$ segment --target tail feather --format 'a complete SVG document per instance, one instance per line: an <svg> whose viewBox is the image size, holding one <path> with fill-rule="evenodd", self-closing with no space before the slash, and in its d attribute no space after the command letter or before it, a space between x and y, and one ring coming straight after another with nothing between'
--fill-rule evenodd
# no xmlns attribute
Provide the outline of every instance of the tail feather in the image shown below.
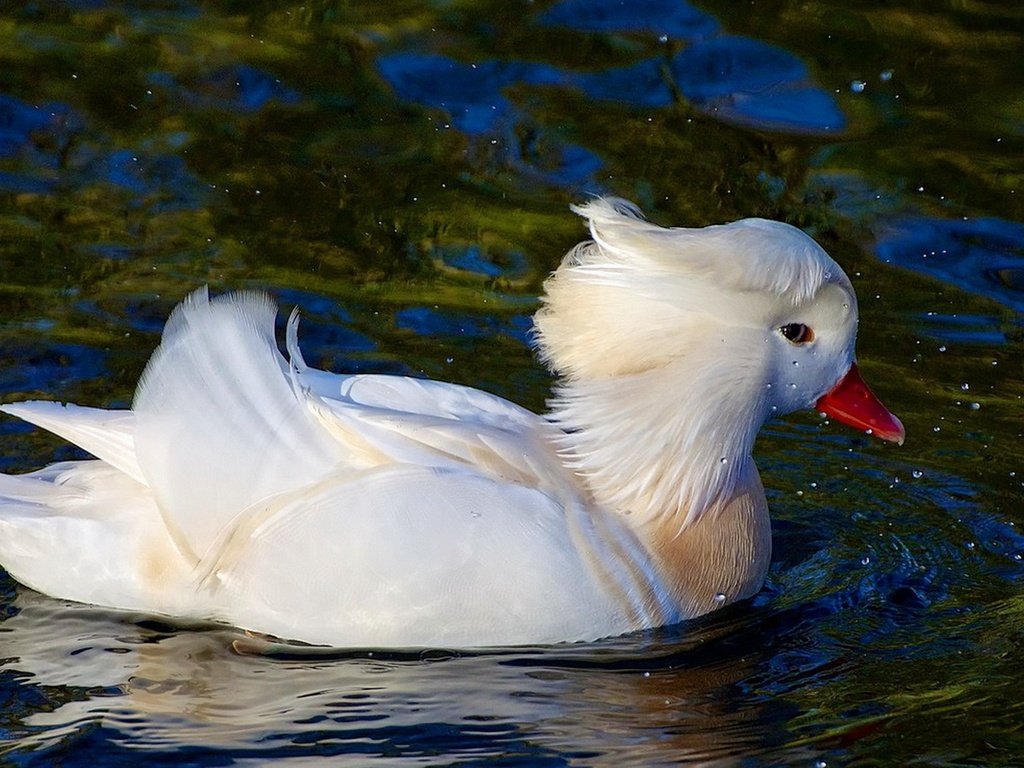
<svg viewBox="0 0 1024 768"><path fill-rule="evenodd" d="M187 612L192 571L191 565L170 539L148 490L125 473L99 460L61 462L31 473L14 476L0 474L0 562L13 578L29 587L55 597L113 607L146 610L161 613Z"/></svg>
<svg viewBox="0 0 1024 768"><path fill-rule="evenodd" d="M262 500L302 484L316 482L342 458L342 447L313 419L300 392L293 387L288 365L277 348L274 326L276 307L265 294L240 292L210 299L204 289L189 296L173 313L136 393L134 408L136 420L135 443L139 465L175 540L198 561L239 513Z"/></svg>
<svg viewBox="0 0 1024 768"><path fill-rule="evenodd" d="M133 412L126 410L108 410L47 401L27 401L18 403L0 405L0 410L51 432L75 444L101 460L120 470L138 482L144 482L144 476L136 458L134 439L135 418Z"/></svg>

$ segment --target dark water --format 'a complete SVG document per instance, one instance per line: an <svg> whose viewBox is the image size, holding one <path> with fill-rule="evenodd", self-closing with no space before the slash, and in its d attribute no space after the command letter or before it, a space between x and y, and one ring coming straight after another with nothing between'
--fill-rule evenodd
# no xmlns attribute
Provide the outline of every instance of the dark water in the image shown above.
<svg viewBox="0 0 1024 768"><path fill-rule="evenodd" d="M1016 2L704 2L616 0L413 2L9 2L0 8L0 397L43 397L124 406L171 306L193 287L261 286L303 311L306 359L331 369L412 373L477 385L539 410L551 384L526 345L539 282L583 232L566 205L596 191L633 198L662 224L702 224L755 215L785 219L813 233L848 270L862 299L861 365L877 392L908 424L906 446L884 446L808 414L769 426L756 449L774 515L776 552L769 583L755 601L688 625L594 644L470 654L449 651L324 653L269 646L219 627L181 627L47 599L0 577L0 760L9 765L453 764L544 765L1024 765L1024 354L1024 12ZM76 454L61 442L5 418L0 469L17 472Z"/></svg>

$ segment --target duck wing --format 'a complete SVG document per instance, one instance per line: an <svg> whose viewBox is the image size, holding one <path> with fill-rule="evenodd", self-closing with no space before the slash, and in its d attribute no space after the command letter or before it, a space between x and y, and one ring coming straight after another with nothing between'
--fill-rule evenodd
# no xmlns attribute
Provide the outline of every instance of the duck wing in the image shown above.
<svg viewBox="0 0 1024 768"><path fill-rule="evenodd" d="M553 429L544 419L498 397L466 387L390 376L340 376L308 368L297 349L295 316L288 324L289 363L280 353L274 334L275 305L261 293L234 293L211 300L204 289L190 295L172 315L140 383L134 403L134 443L138 466L177 545L197 564L217 559L223 543L264 515L268 500L289 498L327 482L353 483L357 473L391 465L452 470L531 487L560 498L575 498L578 490L570 473L563 469L548 439Z"/></svg>
<svg viewBox="0 0 1024 768"><path fill-rule="evenodd" d="M345 451L316 421L286 374L288 368L274 337L275 305L266 295L252 292L231 293L211 301L205 288L193 293L171 314L159 345L144 372L133 403L136 423L134 439L138 464L174 539L183 552L197 562L237 513L262 499L318 480L345 458Z"/></svg>

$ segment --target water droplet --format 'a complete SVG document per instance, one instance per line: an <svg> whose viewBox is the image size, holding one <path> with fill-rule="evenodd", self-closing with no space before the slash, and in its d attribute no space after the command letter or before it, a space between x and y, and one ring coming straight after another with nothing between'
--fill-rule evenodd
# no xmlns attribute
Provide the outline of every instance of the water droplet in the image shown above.
<svg viewBox="0 0 1024 768"><path fill-rule="evenodd" d="M869 565L871 561L870 556L865 556L860 560L861 564L865 566Z"/></svg>
<svg viewBox="0 0 1024 768"><path fill-rule="evenodd" d="M923 477L924 475L923 471L919 470L912 470L912 475L915 479L919 479Z"/></svg>
<svg viewBox="0 0 1024 768"><path fill-rule="evenodd" d="M936 433L941 431L941 427L938 426L934 426L933 428L933 432L937 432Z"/></svg>
<svg viewBox="0 0 1024 768"><path fill-rule="evenodd" d="M979 410L981 406L980 403L976 402L972 402L970 406L971 410Z"/></svg>
<svg viewBox="0 0 1024 768"><path fill-rule="evenodd" d="M454 362L454 358L449 356L445 358L445 362L448 364L452 364Z"/></svg>
<svg viewBox="0 0 1024 768"><path fill-rule="evenodd" d="M798 367L799 365L799 361L793 359L792 364L794 367Z"/></svg>
<svg viewBox="0 0 1024 768"><path fill-rule="evenodd" d="M947 351L947 349L945 345L941 345L940 347L939 345L938 351L941 353L943 353Z"/></svg>
<svg viewBox="0 0 1024 768"><path fill-rule="evenodd" d="M882 82L890 82L894 74L894 69L885 69L879 73L879 80Z"/></svg>
<svg viewBox="0 0 1024 768"><path fill-rule="evenodd" d="M795 383L790 383L789 386L790 389L795 389L797 388L797 384Z"/></svg>
<svg viewBox="0 0 1024 768"><path fill-rule="evenodd" d="M964 391L968 391L970 388L969 384L965 382L965 383L962 384L960 388Z"/></svg>
<svg viewBox="0 0 1024 768"><path fill-rule="evenodd" d="M721 604L726 601L727 597L724 593L718 592L714 597L714 602L717 604Z"/></svg>
<svg viewBox="0 0 1024 768"><path fill-rule="evenodd" d="M725 457L721 457L720 460L720 464L724 464L723 465L728 463L728 459Z"/></svg>
<svg viewBox="0 0 1024 768"><path fill-rule="evenodd" d="M861 80L853 80L850 85L850 90L854 93L861 93L865 90L866 86L865 82Z"/></svg>
<svg viewBox="0 0 1024 768"><path fill-rule="evenodd" d="M971 550L975 549L976 545L974 541L967 541L965 545L967 549Z"/></svg>

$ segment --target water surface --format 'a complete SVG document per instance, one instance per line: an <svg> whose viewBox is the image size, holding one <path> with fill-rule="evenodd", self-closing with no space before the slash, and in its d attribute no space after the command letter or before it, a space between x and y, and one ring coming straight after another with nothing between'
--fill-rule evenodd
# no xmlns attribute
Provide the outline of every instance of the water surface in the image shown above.
<svg viewBox="0 0 1024 768"><path fill-rule="evenodd" d="M529 349L529 322L541 281L583 232L567 205L597 191L635 199L658 223L700 225L754 215L789 220L818 238L851 275L861 302L860 364L876 390L908 426L906 446L885 446L807 413L768 426L755 449L774 515L775 553L769 583L755 600L686 625L598 643L549 648L326 652L272 645L223 627L190 627L51 600L0 576L0 753L9 765L497 764L502 765L1019 765L1024 759L1021 646L1024 611L1024 354L1024 14L1015 3L653 2L606 0L343 3L45 2L9 2L0 13L0 398L43 397L125 407L170 308L193 287L261 287L303 312L303 348L308 362L335 370L395 372L472 384L541 410L551 383ZM20 471L79 454L56 439L5 418L0 470Z"/></svg>

